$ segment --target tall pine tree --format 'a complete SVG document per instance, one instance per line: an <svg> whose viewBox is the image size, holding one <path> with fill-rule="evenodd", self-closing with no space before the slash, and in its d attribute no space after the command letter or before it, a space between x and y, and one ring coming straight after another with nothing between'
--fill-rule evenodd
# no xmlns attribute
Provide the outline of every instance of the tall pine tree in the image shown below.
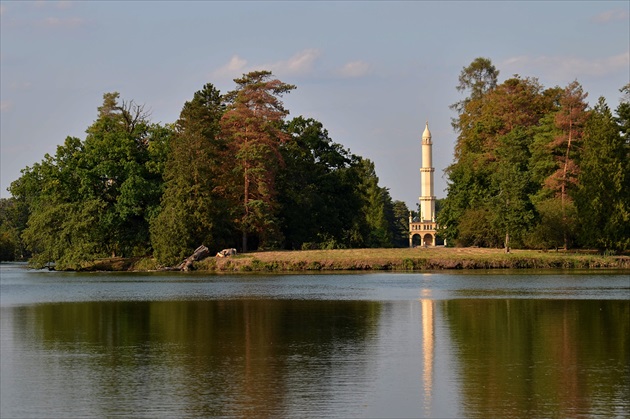
<svg viewBox="0 0 630 419"><path fill-rule="evenodd" d="M282 157L279 151L280 144L290 138L288 134L282 130L284 119L289 113L284 107L280 98L296 87L273 78L270 71L253 71L236 80L237 88L227 94L228 108L221 121L222 134L227 142L233 162L232 180L228 194L232 199L235 210L234 218L242 237L241 248L244 252L248 250L248 238L251 234L258 240L261 247L271 248L280 246L282 241L280 225L277 217L278 209L276 198L275 180L278 168L282 163Z"/></svg>

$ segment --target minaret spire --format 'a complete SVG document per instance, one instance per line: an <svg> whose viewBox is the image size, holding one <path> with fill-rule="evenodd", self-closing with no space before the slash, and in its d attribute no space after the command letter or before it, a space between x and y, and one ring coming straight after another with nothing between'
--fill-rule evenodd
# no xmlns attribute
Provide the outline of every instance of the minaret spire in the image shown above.
<svg viewBox="0 0 630 419"><path fill-rule="evenodd" d="M434 184L434 169L432 163L432 138L427 121L422 137L422 166L420 170L421 174L421 195L419 199L421 206L421 221L433 221L435 218L435 207Z"/></svg>
<svg viewBox="0 0 630 419"><path fill-rule="evenodd" d="M435 220L435 202L436 198L434 194L434 168L432 162L432 137L427 120L422 136L421 142L422 158L422 165L420 169L421 183L420 209L418 219L410 219L409 230L409 246L413 247L413 238L419 235L421 246L435 246L436 242L437 226Z"/></svg>

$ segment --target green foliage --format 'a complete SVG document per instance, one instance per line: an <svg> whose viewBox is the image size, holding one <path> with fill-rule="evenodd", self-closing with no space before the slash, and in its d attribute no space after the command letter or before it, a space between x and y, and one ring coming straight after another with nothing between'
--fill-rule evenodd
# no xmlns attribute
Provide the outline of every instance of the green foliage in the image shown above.
<svg viewBox="0 0 630 419"><path fill-rule="evenodd" d="M628 145L620 134L620 128L617 124L603 98L600 98L586 125L580 159L580 170L575 198L581 229L581 240L584 245L601 249L624 250L630 248L630 182Z"/></svg>
<svg viewBox="0 0 630 419"><path fill-rule="evenodd" d="M0 261L13 261L20 258L21 254L21 243L18 230L3 222L0 226Z"/></svg>
<svg viewBox="0 0 630 419"><path fill-rule="evenodd" d="M393 242L393 246L398 248L407 247L409 246L409 209L404 201L393 201L393 217L391 229L392 229ZM439 208L438 201L442 200L436 200L436 214Z"/></svg>
<svg viewBox="0 0 630 419"><path fill-rule="evenodd" d="M334 143L321 123L301 116L285 122L288 112L280 99L296 87L275 79L269 71L255 71L235 80L237 87L224 96L209 82L185 104L176 123L163 126L151 123L142 106L120 100L118 93L106 93L84 141L70 136L50 155L22 171L22 176L11 184L12 199L0 202L0 258L11 259L31 255L34 266L53 263L60 268L78 268L101 256L154 256L161 265L175 265L203 243L213 251L229 247L272 249L323 249L369 247L407 247L409 210L401 201L393 201L387 188L380 186L374 164ZM448 196L435 204L440 235L451 245L495 247L504 246L546 248L579 244L609 251L627 250L630 244L630 84L622 89L625 95L614 117L602 100L592 111L587 109L586 96L577 80L564 88L544 89L536 79L514 76L498 84L498 71L487 58L479 58L463 69L457 89L469 96L451 107L457 111L455 161L447 168Z"/></svg>
<svg viewBox="0 0 630 419"><path fill-rule="evenodd" d="M530 135L519 127L500 138L496 153L498 158L495 171L492 177L493 189L498 192L489 201L494 215L493 224L497 230L505 232L504 246L507 250L511 246L522 246L522 238L533 223L534 217L534 209L529 197L534 189L528 172Z"/></svg>
<svg viewBox="0 0 630 419"><path fill-rule="evenodd" d="M629 179L628 136L630 109L623 100L614 119L601 103L594 111L588 110L585 100L587 95L576 80L563 89L557 87L545 90L536 79L515 76L499 84L492 82L493 66L486 59L478 59L463 71L457 90L470 92L470 97L452 107L459 113L454 125L459 134L455 150L455 161L447 170L448 194L437 217L441 233L452 245L496 246L501 242L506 246L544 248L561 246L566 248L578 243L603 249L626 249L630 241ZM630 89L627 85L622 91L627 93ZM590 118L591 111L599 114Z"/></svg>
<svg viewBox="0 0 630 419"><path fill-rule="evenodd" d="M285 129L291 138L280 146L280 151L284 164L278 171L277 180L279 211L279 219L283 220L282 229L287 249L331 247L346 247L350 243L345 243L346 229L351 226L361 206L360 198L356 193L357 176L354 168L358 158L329 138L328 133L320 122L302 117L296 117L288 123Z"/></svg>
<svg viewBox="0 0 630 419"><path fill-rule="evenodd" d="M568 202L565 208L565 216L563 216L563 209L560 197L551 197L535 202L535 210L537 217L536 222L524 237L524 243L526 247L537 249L559 248L564 246L565 234L566 234L570 244L575 240L577 224L575 207L572 202Z"/></svg>
<svg viewBox="0 0 630 419"><path fill-rule="evenodd" d="M482 247L500 247L503 241L501 232L497 230L493 227L494 216L490 210L486 208L475 209L471 208L464 211L462 215L461 220L458 226L458 234L454 240L456 245L467 247L471 246Z"/></svg>
<svg viewBox="0 0 630 419"><path fill-rule="evenodd" d="M362 199L362 218L357 221L361 228L363 239L362 247L384 248L393 246L393 234L392 229L394 221L393 203L390 195L388 189L379 186L379 180L376 174L374 163L367 159L361 159L357 167L360 181L358 185L358 191Z"/></svg>
<svg viewBox="0 0 630 419"><path fill-rule="evenodd" d="M28 214L24 212L25 207L20 205L15 198L2 198L0 201L0 261L12 261L23 258L25 254L24 246L20 237L20 233L25 227L26 222L28 218Z"/></svg>
<svg viewBox="0 0 630 419"><path fill-rule="evenodd" d="M129 256L149 253L148 226L149 220L159 203L162 185L161 164L158 159L166 154L163 150L167 135L164 128L150 124L142 107L131 102L118 104L118 93L107 93L99 110L99 117L88 130L85 141L69 136L63 145L58 147L54 156L46 155L42 161L22 171L22 176L12 184L10 190L22 211L30 213L21 237L33 255L33 264L40 266L53 262L60 268L77 268L87 261L107 254Z"/></svg>
<svg viewBox="0 0 630 419"><path fill-rule="evenodd" d="M499 72L492 63L490 59L486 58L478 57L467 67L462 68L459 78L459 83L456 87L459 92L469 91L469 96L465 99L450 106L450 108L460 113L463 111L469 101L480 99L486 93L496 87L498 78Z"/></svg>
<svg viewBox="0 0 630 419"><path fill-rule="evenodd" d="M227 214L225 199L218 190L224 180L222 166L223 156L226 146L220 135L220 120L224 112L224 100L219 91L211 84L206 84L203 89L195 93L193 99L185 104L175 127L175 131L168 148L169 152L164 171L165 185L159 213L151 222L151 241L156 259L166 265L173 265L179 262L194 251L199 245L204 244L214 251L226 246L231 233Z"/></svg>

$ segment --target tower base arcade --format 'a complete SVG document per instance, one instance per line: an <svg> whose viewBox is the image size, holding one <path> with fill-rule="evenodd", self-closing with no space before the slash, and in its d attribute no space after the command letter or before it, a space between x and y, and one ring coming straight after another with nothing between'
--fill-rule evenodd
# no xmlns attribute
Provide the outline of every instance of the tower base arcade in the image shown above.
<svg viewBox="0 0 630 419"><path fill-rule="evenodd" d="M414 247L414 237L418 241L420 246L425 247L432 247L436 245L437 226L435 222L429 221L418 221L414 220L410 222L409 243L409 247Z"/></svg>

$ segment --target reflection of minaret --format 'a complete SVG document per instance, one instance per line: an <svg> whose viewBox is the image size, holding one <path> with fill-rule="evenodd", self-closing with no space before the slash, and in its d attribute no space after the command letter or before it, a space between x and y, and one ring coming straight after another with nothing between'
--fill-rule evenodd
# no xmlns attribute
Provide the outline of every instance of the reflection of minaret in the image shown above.
<svg viewBox="0 0 630 419"><path fill-rule="evenodd" d="M432 403L433 381L434 353L435 346L434 339L434 330L433 301L430 299L421 299L422 315L422 335L423 357L423 379L425 416L431 416Z"/></svg>

